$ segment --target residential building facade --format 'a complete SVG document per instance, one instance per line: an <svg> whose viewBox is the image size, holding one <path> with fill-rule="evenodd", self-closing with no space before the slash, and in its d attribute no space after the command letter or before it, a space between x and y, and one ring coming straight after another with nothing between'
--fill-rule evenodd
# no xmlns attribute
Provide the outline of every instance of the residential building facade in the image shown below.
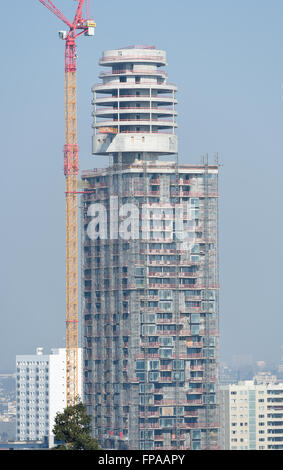
<svg viewBox="0 0 283 470"><path fill-rule="evenodd" d="M165 52L152 47L136 46L128 48L104 52L100 64L108 67L108 71L101 73L102 83L93 87L94 123L93 154L109 156L108 168L83 171L82 180L84 191L82 198L82 272L84 371L84 399L93 418L93 434L104 448L153 449L217 449L219 444L218 387L218 166L205 163L198 165L180 164L178 158L178 143L176 133L176 86L167 82L165 72L160 69L167 63Z"/></svg>
<svg viewBox="0 0 283 470"><path fill-rule="evenodd" d="M54 420L57 412L63 411L66 406L66 348L52 349L50 354L43 354L43 348L36 348L36 354L16 356L16 384L17 388L16 411L17 414L16 437L18 441L38 441L45 437L52 436L52 431L54 424ZM79 349L79 389L82 397L81 362L81 349Z"/></svg>
<svg viewBox="0 0 283 470"><path fill-rule="evenodd" d="M222 386L220 392L221 424L221 448L224 450L283 450L283 383L265 382L262 379L259 384L254 380L250 381L244 381L237 384Z"/></svg>

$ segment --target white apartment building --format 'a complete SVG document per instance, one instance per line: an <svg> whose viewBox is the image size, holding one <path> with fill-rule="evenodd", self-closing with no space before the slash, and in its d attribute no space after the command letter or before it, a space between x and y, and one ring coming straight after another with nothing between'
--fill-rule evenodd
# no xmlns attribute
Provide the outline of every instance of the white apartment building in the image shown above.
<svg viewBox="0 0 283 470"><path fill-rule="evenodd" d="M52 432L55 417L58 411L62 411L66 406L66 348L52 349L50 354L43 354L43 348L38 347L34 355L20 355L16 356L17 409L17 414L16 435L18 441L34 441L40 440L45 436L52 436ZM78 373L79 381L78 387L80 395L82 390L81 369L81 349L79 349L79 369Z"/></svg>
<svg viewBox="0 0 283 470"><path fill-rule="evenodd" d="M283 450L283 382L271 383L259 383L255 380L251 380L229 385L221 386L220 393L221 427L220 431L221 447L224 450Z"/></svg>

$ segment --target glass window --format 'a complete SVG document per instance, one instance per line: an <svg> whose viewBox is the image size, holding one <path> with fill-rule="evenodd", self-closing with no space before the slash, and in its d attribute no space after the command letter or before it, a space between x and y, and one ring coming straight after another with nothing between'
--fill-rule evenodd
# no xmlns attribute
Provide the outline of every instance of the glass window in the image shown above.
<svg viewBox="0 0 283 470"><path fill-rule="evenodd" d="M160 342L162 346L173 346L173 337L159 337L159 342Z"/></svg>
<svg viewBox="0 0 283 470"><path fill-rule="evenodd" d="M136 370L145 370L145 361L136 361Z"/></svg>
<svg viewBox="0 0 283 470"><path fill-rule="evenodd" d="M160 348L160 357L163 358L171 358L172 356L172 348Z"/></svg>
<svg viewBox="0 0 283 470"><path fill-rule="evenodd" d="M159 372L149 372L149 380L152 381L158 381L159 379Z"/></svg>
<svg viewBox="0 0 283 470"><path fill-rule="evenodd" d="M160 367L160 361L158 360L150 360L149 363L149 369L152 370L158 370Z"/></svg>
<svg viewBox="0 0 283 470"><path fill-rule="evenodd" d="M145 379L145 373L143 372L136 372L136 377L142 381L146 380Z"/></svg>

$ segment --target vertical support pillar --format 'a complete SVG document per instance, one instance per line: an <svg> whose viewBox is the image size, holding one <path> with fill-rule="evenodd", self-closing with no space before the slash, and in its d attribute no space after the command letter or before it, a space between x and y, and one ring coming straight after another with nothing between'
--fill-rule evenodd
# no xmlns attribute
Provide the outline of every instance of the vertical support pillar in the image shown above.
<svg viewBox="0 0 283 470"><path fill-rule="evenodd" d="M78 163L77 124L76 70L65 72L65 136L64 159L65 187L66 197L65 201L66 219L66 380L67 405L71 405L78 398L78 254L77 225L77 185Z"/></svg>

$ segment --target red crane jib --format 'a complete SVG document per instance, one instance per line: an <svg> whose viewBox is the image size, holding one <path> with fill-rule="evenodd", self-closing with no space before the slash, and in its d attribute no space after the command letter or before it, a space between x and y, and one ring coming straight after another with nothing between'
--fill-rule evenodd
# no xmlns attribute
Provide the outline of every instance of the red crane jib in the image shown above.
<svg viewBox="0 0 283 470"><path fill-rule="evenodd" d="M88 0L76 0L78 4L75 16L72 24L54 4L51 0L39 0L43 5L49 9L49 10L69 27L69 31L65 38L66 42L65 53L65 72L76 72L76 45L75 41L77 37L88 31L88 21L82 17L82 9L85 2L86 8L88 8Z"/></svg>
<svg viewBox="0 0 283 470"><path fill-rule="evenodd" d="M84 19L82 15L82 10L84 3L88 9L88 0L76 0L78 4L75 16L73 22L70 22L64 15L55 5L51 0L39 0L42 4L52 12L55 16L66 24L69 28L69 32L66 39L70 37L75 39L82 34L88 30L88 21L91 18Z"/></svg>

